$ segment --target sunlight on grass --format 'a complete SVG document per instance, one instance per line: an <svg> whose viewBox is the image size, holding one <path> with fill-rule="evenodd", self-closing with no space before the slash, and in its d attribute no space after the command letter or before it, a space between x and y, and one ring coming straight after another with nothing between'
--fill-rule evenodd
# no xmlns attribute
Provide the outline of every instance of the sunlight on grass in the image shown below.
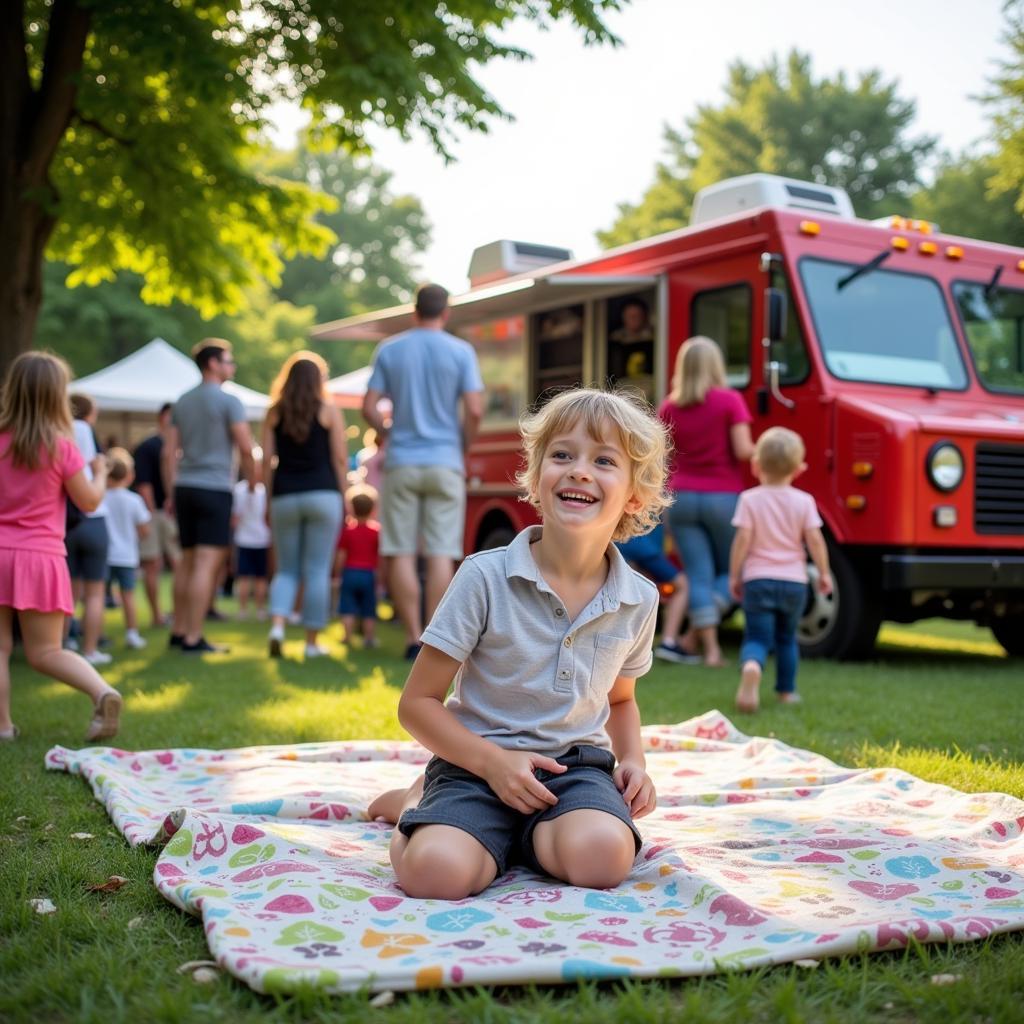
<svg viewBox="0 0 1024 1024"><path fill-rule="evenodd" d="M136 692L126 698L126 709L131 712L154 713L169 711L178 708L183 705L191 693L192 689L192 683L180 683L176 684L168 684L153 692Z"/></svg>
<svg viewBox="0 0 1024 1024"><path fill-rule="evenodd" d="M397 723L398 690L388 685L383 671L376 667L368 674L358 678L358 687L338 692L308 689L295 684L276 683L274 697L247 710L247 718L259 728L283 732L298 739L409 738Z"/></svg>
<svg viewBox="0 0 1024 1024"><path fill-rule="evenodd" d="M865 744L855 753L854 762L859 767L895 767L921 778L966 792L1002 792L1024 798L1024 763L994 760L991 756L975 757L961 749L951 753L938 750L922 748L903 748L897 743L891 746Z"/></svg>
<svg viewBox="0 0 1024 1024"><path fill-rule="evenodd" d="M1005 658L1006 653L1002 646L993 641L948 638L918 632L892 625L886 625L880 630L879 639L881 643L899 647L912 648L935 652L943 651L986 655Z"/></svg>

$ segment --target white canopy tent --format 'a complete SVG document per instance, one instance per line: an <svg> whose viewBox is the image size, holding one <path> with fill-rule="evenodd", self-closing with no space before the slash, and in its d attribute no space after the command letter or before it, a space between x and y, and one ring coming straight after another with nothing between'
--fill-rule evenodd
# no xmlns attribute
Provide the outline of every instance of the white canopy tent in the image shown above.
<svg viewBox="0 0 1024 1024"><path fill-rule="evenodd" d="M185 392L199 384L201 377L199 369L191 359L161 338L155 338L128 356L95 373L72 381L71 390L84 393L98 403L100 414L97 430L102 439L113 433L121 444L131 444L152 431L154 416L165 402L173 402ZM225 391L239 398L250 421L262 420L270 401L268 396L232 382L224 384Z"/></svg>
<svg viewBox="0 0 1024 1024"><path fill-rule="evenodd" d="M372 371L372 366L366 366L330 379L326 385L335 405L342 409L361 410L363 400ZM390 400L385 398L380 403L380 408L385 415L390 412L391 406Z"/></svg>

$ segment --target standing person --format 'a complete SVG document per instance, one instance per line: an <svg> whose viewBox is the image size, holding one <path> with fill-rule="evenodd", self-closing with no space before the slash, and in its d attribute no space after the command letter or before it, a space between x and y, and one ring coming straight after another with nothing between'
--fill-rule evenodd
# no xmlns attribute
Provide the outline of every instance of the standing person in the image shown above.
<svg viewBox="0 0 1024 1024"><path fill-rule="evenodd" d="M629 874L642 841L633 821L655 808L655 789L645 767L634 681L650 669L658 602L656 585L629 568L614 544L650 528L664 505L666 432L653 416L627 396L587 389L564 390L522 425L526 466L519 479L544 523L522 531L509 546L472 554L463 563L427 629L398 707L401 723L435 754L425 772L425 787L386 793L370 804L370 817L400 818L391 839L391 857L399 884L409 897L458 900L481 891L515 862L577 886L603 889L618 886Z"/></svg>
<svg viewBox="0 0 1024 1024"><path fill-rule="evenodd" d="M443 330L449 315L447 290L431 283L418 289L415 304L415 328L384 341L375 351L372 371L362 409L365 420L388 442L381 491L381 554L390 558L390 592L406 631L406 659L416 658L422 626L421 605L425 596L426 619L430 620L453 576L455 561L462 557L466 496L463 456L475 437L483 414L483 386L473 346ZM393 404L391 429L387 429L377 404L386 395ZM421 550L426 560L426 595L422 595L416 563Z"/></svg>
<svg viewBox="0 0 1024 1024"><path fill-rule="evenodd" d="M161 454L168 511L176 513L183 555L174 576L174 621L170 643L187 654L224 651L203 637L203 624L230 545L234 448L238 450L242 477L255 483L251 434L240 399L223 391L221 386L234 377L236 366L229 341L209 337L195 345L191 353L202 375L201 383L178 399L172 410L172 422Z"/></svg>
<svg viewBox="0 0 1024 1024"><path fill-rule="evenodd" d="M74 597L81 600L83 608L79 645L83 657L92 665L106 665L112 661L111 655L99 649L105 605L107 572L108 534L105 503L103 499L68 532L65 541ZM89 396L78 393L70 395L74 439L84 459L86 476L91 476L93 463L99 453L94 428L99 409Z"/></svg>
<svg viewBox="0 0 1024 1024"><path fill-rule="evenodd" d="M787 428L771 427L758 439L753 458L753 470L761 485L741 493L732 524L737 528L730 559L730 585L733 596L742 600L745 624L741 654L741 680L736 699L737 710L748 712L758 711L760 682L769 651L774 647L776 655L776 693L782 703L797 703L796 679L799 657L796 630L808 596L805 544L818 571L817 587L823 595L831 593L833 585L821 520L812 495L792 487L792 480L806 469L804 444L800 436Z"/></svg>
<svg viewBox="0 0 1024 1024"><path fill-rule="evenodd" d="M261 479L253 485L243 479L235 484L233 496L232 527L237 559L235 587L239 605L239 619L249 618L249 601L251 596L258 619L265 620L268 585L269 550L271 543L271 531L268 525L266 487ZM262 473L262 463L257 461L257 473Z"/></svg>
<svg viewBox="0 0 1024 1024"><path fill-rule="evenodd" d="M175 571L181 556L177 525L174 517L165 511L166 495L163 482L162 453L171 425L172 404L168 402L161 407L157 416L158 432L139 444L134 452L135 470L134 488L144 501L151 517L150 530L140 543L139 555L145 589L154 627L169 625L161 611L159 588L161 570L165 561Z"/></svg>
<svg viewBox="0 0 1024 1024"><path fill-rule="evenodd" d="M286 619L294 608L300 585L302 589L301 620L305 630L305 658L315 658L328 653L318 642L319 633L327 624L330 612L330 582L333 554L343 515L343 491L347 461L347 445L343 416L330 400L326 387L329 371L323 359L311 351L299 351L286 360L271 388L272 403L262 429L265 487L270 495L270 519L277 567L270 588L271 627L268 639L270 657L281 657Z"/></svg>
<svg viewBox="0 0 1024 1024"><path fill-rule="evenodd" d="M87 477L84 460L74 440L67 391L70 373L64 361L48 353L32 351L18 356L8 370L0 397L0 741L15 740L19 731L11 720L9 660L13 649L13 624L17 614L28 663L35 669L89 695L95 708L85 736L88 741L109 738L117 734L122 698L83 657L62 647L64 618L74 610L64 540L66 496L84 511L96 510L103 498L107 473L105 460L96 455Z"/></svg>
<svg viewBox="0 0 1024 1024"><path fill-rule="evenodd" d="M732 605L729 589L729 557L733 534L731 522L739 492L745 487L741 467L753 454L750 427L751 416L740 395L728 388L720 346L707 337L696 336L683 343L676 358L671 392L659 408L659 415L669 429L674 451L668 484L673 493L673 503L668 513L668 524L690 585L690 628L701 648L705 666L718 667L724 664L718 638L718 626L722 613Z"/></svg>
<svg viewBox="0 0 1024 1024"><path fill-rule="evenodd" d="M334 570L341 575L339 609L347 643L351 644L355 634L356 618L360 619L364 649L378 646L375 631L377 615L377 572L379 557L379 523L371 519L377 502L377 493L372 487L361 485L350 490L348 496L353 515L346 524L338 541Z"/></svg>
<svg viewBox="0 0 1024 1024"><path fill-rule="evenodd" d="M142 497L129 489L134 479L134 460L126 450L116 447L108 451L108 487L106 500L109 541L107 560L109 582L118 584L126 629L125 645L133 649L143 649L147 641L138 633L138 618L135 597L136 574L139 564L139 540L150 532L150 514Z"/></svg>

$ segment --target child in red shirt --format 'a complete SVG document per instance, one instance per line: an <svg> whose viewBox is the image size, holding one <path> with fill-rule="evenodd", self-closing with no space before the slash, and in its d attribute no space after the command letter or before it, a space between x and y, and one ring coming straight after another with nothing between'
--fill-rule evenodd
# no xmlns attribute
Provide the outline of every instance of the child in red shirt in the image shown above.
<svg viewBox="0 0 1024 1024"><path fill-rule="evenodd" d="M379 558L379 523L371 519L377 500L377 493L372 487L360 486L349 491L349 500L354 516L347 520L338 542L335 565L335 575L341 573L339 609L345 633L345 640L350 643L355 632L356 617L360 617L364 648L376 648L376 574Z"/></svg>

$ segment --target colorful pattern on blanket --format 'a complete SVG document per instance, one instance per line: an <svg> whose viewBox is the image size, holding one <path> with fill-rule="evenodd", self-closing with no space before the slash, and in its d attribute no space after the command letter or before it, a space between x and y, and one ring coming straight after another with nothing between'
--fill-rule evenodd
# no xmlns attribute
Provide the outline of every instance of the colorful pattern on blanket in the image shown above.
<svg viewBox="0 0 1024 1024"><path fill-rule="evenodd" d="M407 898L395 883L386 852L391 827L365 820L365 807L378 791L411 782L428 755L413 743L361 742L207 751L50 750L46 766L83 775L131 844L166 842L153 873L158 890L173 904L202 918L211 952L224 968L260 992L286 992L308 984L330 991L404 989L459 985L562 982L583 977L668 977L905 946L909 941L966 941L1024 927L1024 802L1001 794L964 794L891 769L853 770L772 739L746 737L717 711L681 724L644 728L650 771L658 787L659 809L639 824L646 840L628 880L614 891L588 891L518 870L506 874L476 898L455 903Z"/></svg>

